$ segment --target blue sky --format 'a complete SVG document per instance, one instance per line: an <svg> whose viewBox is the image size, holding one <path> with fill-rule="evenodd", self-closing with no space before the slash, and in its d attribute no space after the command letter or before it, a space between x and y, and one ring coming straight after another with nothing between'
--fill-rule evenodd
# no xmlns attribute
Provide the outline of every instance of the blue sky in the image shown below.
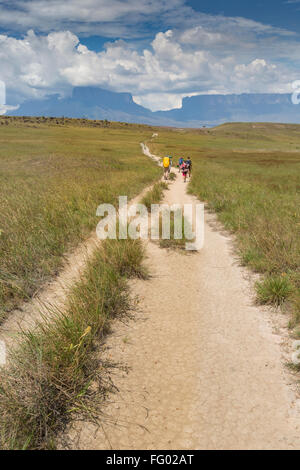
<svg viewBox="0 0 300 470"><path fill-rule="evenodd" d="M203 1L191 0L186 3L196 10L215 15L242 17L268 24L278 27L285 28L295 31L299 30L299 21L300 17L299 2L295 1L281 0L225 0Z"/></svg>
<svg viewBox="0 0 300 470"><path fill-rule="evenodd" d="M300 79L300 33L300 0L254 0L250 1L232 0L84 0L0 0L0 79L6 83L8 99L13 105L29 98L39 99L50 93L59 93L63 96L70 94L74 86L98 86L115 91L127 91L133 94L135 101L151 109L168 109L181 106L182 97L203 93L234 93L291 92L293 80Z"/></svg>

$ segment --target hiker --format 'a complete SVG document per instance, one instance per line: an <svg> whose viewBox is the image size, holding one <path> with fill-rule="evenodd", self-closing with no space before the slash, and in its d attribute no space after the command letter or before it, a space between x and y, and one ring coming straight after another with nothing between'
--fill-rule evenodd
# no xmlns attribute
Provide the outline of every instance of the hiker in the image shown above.
<svg viewBox="0 0 300 470"><path fill-rule="evenodd" d="M179 161L178 165L179 169L179 174L181 170L181 167L184 161L183 157L181 157L180 159L179 157Z"/></svg>
<svg viewBox="0 0 300 470"><path fill-rule="evenodd" d="M183 178L185 183L186 181L187 175L189 170L188 166L186 162L185 161L182 165L182 172Z"/></svg>
<svg viewBox="0 0 300 470"><path fill-rule="evenodd" d="M170 174L173 164L172 156L169 156L170 161L169 168L169 174Z"/></svg>
<svg viewBox="0 0 300 470"><path fill-rule="evenodd" d="M189 156L185 163L187 164L188 168L188 172L189 178L191 177L192 163L191 159Z"/></svg>
<svg viewBox="0 0 300 470"><path fill-rule="evenodd" d="M170 159L171 158L167 156L163 158L163 163L164 175L164 179L167 180L169 176Z"/></svg>

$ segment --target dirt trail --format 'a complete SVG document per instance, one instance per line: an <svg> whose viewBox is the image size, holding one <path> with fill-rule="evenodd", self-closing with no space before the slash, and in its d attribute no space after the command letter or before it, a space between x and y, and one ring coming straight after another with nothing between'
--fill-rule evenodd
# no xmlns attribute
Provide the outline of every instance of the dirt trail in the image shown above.
<svg viewBox="0 0 300 470"><path fill-rule="evenodd" d="M281 337L274 335L266 311L253 305L251 285L246 278L247 272L239 267L232 254L232 240L213 228L215 217L206 213L205 246L199 253L185 254L164 250L151 242L147 244L148 264L153 277L148 281L135 281L131 283L132 291L141 298L139 313L127 324L115 322L113 334L107 339L106 350L100 354L129 367L128 374L117 370L113 378L119 391L111 395L103 407L104 417L99 428L88 423L76 423L70 433L74 448L81 449L284 449L300 448L300 422L297 399L287 383L289 378L282 364L280 346ZM8 345L13 344L20 329L32 328L40 317L40 312L50 305L63 306L66 296L65 286L77 280L97 240L93 235L67 258L65 267L60 276L46 287L36 299L14 312L0 328L0 340L5 340ZM165 203L195 203L196 199L186 194L186 186L179 177L166 193Z"/></svg>
<svg viewBox="0 0 300 470"><path fill-rule="evenodd" d="M52 311L56 311L64 306L66 300L68 289L71 286L79 279L88 259L99 242L94 231L84 242L80 243L76 249L65 256L64 265L59 275L43 287L32 300L28 302L24 302L21 306L10 313L8 318L0 326L0 341L4 341L7 349L15 345L21 331L32 329L45 315L48 319ZM147 146L141 142L141 147L144 154L160 164L160 159L151 153ZM143 196L151 187L147 187L129 203L134 204L140 201Z"/></svg>
<svg viewBox="0 0 300 470"><path fill-rule="evenodd" d="M45 315L48 319L51 314L64 306L67 296L68 288L81 278L80 276L86 265L87 260L91 255L99 242L95 230L84 242L80 243L76 249L65 256L64 265L59 275L42 288L32 300L24 303L10 314L7 320L0 325L0 341L4 342L8 350L16 344L20 332L26 330L32 329ZM151 186L141 191L143 192L130 201L130 205L138 202L151 187Z"/></svg>
<svg viewBox="0 0 300 470"><path fill-rule="evenodd" d="M232 449L300 449L300 418L296 396L287 383L288 375L281 361L280 337L274 334L267 310L253 305L253 294L246 270L242 269L232 254L232 240L215 229L215 216L206 213L205 246L199 253L185 254L164 250L151 242L147 243L148 264L153 277L148 281L134 281L130 287L141 298L140 309L135 319L128 324L116 322L113 333L107 340L104 356L129 366L129 373L115 372L113 379L119 391L111 396L104 406L104 417L99 428L86 422L74 425L70 434L75 449ZM194 203L196 199L186 194L186 186L179 176L166 193L165 203Z"/></svg>

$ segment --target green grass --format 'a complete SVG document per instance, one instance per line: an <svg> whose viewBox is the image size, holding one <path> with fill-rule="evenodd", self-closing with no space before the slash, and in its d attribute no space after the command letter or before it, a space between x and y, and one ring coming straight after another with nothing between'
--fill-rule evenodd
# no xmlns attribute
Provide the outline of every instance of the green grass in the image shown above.
<svg viewBox="0 0 300 470"><path fill-rule="evenodd" d="M152 204L159 204L162 200L163 196L163 192L167 189L168 189L168 185L167 184L163 182L159 182L154 185L152 189L150 189L142 199L140 203L144 205L147 207L148 211L151 211L151 208Z"/></svg>
<svg viewBox="0 0 300 470"><path fill-rule="evenodd" d="M62 265L64 254L95 229L97 224L96 209L100 203L116 203L119 195L126 195L130 198L136 195L146 186L160 177L160 170L147 158L142 156L139 143L149 137L154 130L146 126L114 124L82 120L30 118L10 118L2 117L0 121L0 209L1 213L0 226L0 321L7 316L9 311L25 299L29 299L44 283L57 273Z"/></svg>
<svg viewBox="0 0 300 470"><path fill-rule="evenodd" d="M176 176L177 177L175 173L173 172L171 172L169 176L169 180L172 181L176 180Z"/></svg>
<svg viewBox="0 0 300 470"><path fill-rule="evenodd" d="M0 302L2 316L22 300L31 296L62 264L63 254L96 227L98 221L95 215L97 206L102 202L116 203L119 195L135 196L144 186L161 177L161 169L140 154L139 142L149 139L148 127L83 121L31 119L0 119L0 208L2 214L0 228ZM35 331L21 334L21 343L10 359L9 367L1 372L0 399L0 444L3 449L55 449L57 436L73 417L85 415L92 419L106 392L105 367L94 356L95 347L109 330L111 319L129 314L133 307L127 281L131 277L146 278L148 274L143 265L144 251L140 241L105 241L88 262L80 281L70 289L66 309L50 313L51 321L45 318ZM262 281L257 284L257 296L261 303L280 305L290 303L294 316L291 324L299 334L300 316L300 236L299 192L300 186L300 126L230 124L212 130L176 132L160 128L158 138L151 145L152 152L163 155L171 153L193 158L193 172L189 190L207 203L209 209L216 212L226 228L236 234L237 246L242 262L263 275ZM184 248L185 240L173 240L173 223L171 219L171 240L160 241L164 247ZM147 202L159 202L160 190L149 195Z"/></svg>
<svg viewBox="0 0 300 470"><path fill-rule="evenodd" d="M80 280L69 292L66 309L51 314L51 321L47 321L46 316L34 332L22 333L19 346L13 354L6 369L1 371L0 400L0 448L5 449L55 449L57 435L64 430L71 418L80 415L91 419L99 410L98 406L102 401L107 388L104 382L105 372L105 365L96 360L93 352L100 339L109 331L110 323L113 318L122 317L130 312L133 306L126 279L133 276L145 277L145 270L143 263L143 246L141 242L132 240L118 241L104 241L87 263L85 271Z"/></svg>
<svg viewBox="0 0 300 470"><path fill-rule="evenodd" d="M271 304L279 306L287 299L288 299L293 292L293 287L290 282L286 277L270 276L265 279L261 282L256 282L257 295L258 299L261 304Z"/></svg>
<svg viewBox="0 0 300 470"><path fill-rule="evenodd" d="M185 130L179 133L161 130L155 143L149 144L153 153L164 155L172 147L174 155L186 157L191 155L193 163L192 179L189 185L189 191L205 202L210 210L216 212L226 229L236 234L237 247L242 263L265 276L265 281L257 285L258 299L264 302L272 303L277 305L287 301L294 315L294 325L300 322L300 192L300 126L296 125L241 123L243 124L228 124L207 130Z"/></svg>

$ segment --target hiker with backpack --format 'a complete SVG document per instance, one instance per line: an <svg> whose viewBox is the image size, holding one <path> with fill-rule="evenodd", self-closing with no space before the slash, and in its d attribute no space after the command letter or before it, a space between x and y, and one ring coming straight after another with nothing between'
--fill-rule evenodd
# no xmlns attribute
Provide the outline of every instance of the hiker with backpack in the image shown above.
<svg viewBox="0 0 300 470"><path fill-rule="evenodd" d="M163 162L164 178L166 180L168 180L170 171L170 157L167 156L163 158Z"/></svg>
<svg viewBox="0 0 300 470"><path fill-rule="evenodd" d="M186 180L188 173L189 169L188 165L185 160L181 166L182 173L184 182L186 182Z"/></svg>
<svg viewBox="0 0 300 470"><path fill-rule="evenodd" d="M180 174L182 164L184 163L184 158L182 157L180 159L179 157L178 169L179 167L179 172Z"/></svg>
<svg viewBox="0 0 300 470"><path fill-rule="evenodd" d="M185 163L186 163L186 164L188 167L188 173L190 179L191 176L192 166L192 162L190 157L188 157L188 158Z"/></svg>

